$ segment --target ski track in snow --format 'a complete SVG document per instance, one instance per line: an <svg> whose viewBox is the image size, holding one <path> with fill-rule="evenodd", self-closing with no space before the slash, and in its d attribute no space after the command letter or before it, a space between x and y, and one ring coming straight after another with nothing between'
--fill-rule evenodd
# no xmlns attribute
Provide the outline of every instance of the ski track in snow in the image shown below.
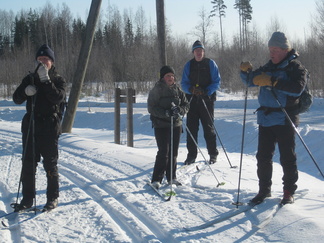
<svg viewBox="0 0 324 243"><path fill-rule="evenodd" d="M63 150L73 157L67 156L70 163L65 162L61 162L60 173L71 179L73 183L83 189L85 193L91 197L112 219L130 238L132 242L140 242L144 239L148 241L154 238L160 239L166 242L174 242L174 240L167 232L163 231L156 221L150 219L142 212L132 205L132 203L128 202L125 195L118 193L113 187L114 183L130 183L125 180L118 182L118 178L107 179L110 175L99 173L109 168L114 170L113 175L120 172L120 178L125 177L119 168L121 166L130 167L128 163L116 159L113 164L119 164L115 168L99 160L93 161L93 156L78 156L78 151L70 151L65 148ZM82 166L85 166L93 168L91 176L87 171L82 170ZM146 174L147 172L134 167L136 173ZM98 178L99 175L104 178ZM60 154L64 157L64 153ZM71 161L72 157L75 161ZM74 166L78 163L78 167ZM101 171L101 167L105 167ZM128 187L132 187L131 183ZM107 184L109 181L109 187Z"/></svg>
<svg viewBox="0 0 324 243"><path fill-rule="evenodd" d="M61 194L66 194L64 188L75 191L77 195L81 193L85 194L74 199L80 204L80 211L82 207L82 201L94 201L97 205L91 205L91 210L86 210L84 216L94 217L90 214L96 215L101 213L100 218L104 219L101 223L97 223L92 227L83 227L82 234L87 235L96 228L96 225L108 225L105 229L101 228L95 230L97 235L96 240L103 241L108 238L113 241L130 242L154 241L171 242L176 242L172 236L162 229L156 221L150 218L143 212L136 208L132 203L127 201L126 196L114 189L113 185L118 182L118 178L109 178L109 174L113 175L120 174L121 177L130 175L123 175L122 170L117 167L128 167L140 174L147 175L148 172L130 165L126 162L115 159L114 163L110 165L104 162L105 157L94 160L95 154L90 156L88 152L81 149L71 149L68 147L64 148L64 143L60 140L60 163L59 163ZM12 134L0 131L0 137L1 141L5 141L9 144L19 144L20 134L13 138ZM4 159L7 163L7 170L4 177L10 180L10 170L14 156L10 155ZM61 211L61 207L68 203L60 203L60 207L50 213L53 214L60 214L55 211ZM45 172L41 169L42 164L38 165L39 174ZM83 170L84 166L93 168L93 170ZM5 186L1 183L2 191L6 191ZM112 173L107 172L107 168L111 169ZM124 180L119 183L130 183ZM115 233L120 231L120 235ZM81 241L86 239L79 238ZM113 232L110 228L115 229ZM105 174L101 173L105 170ZM14 198L13 194L10 198ZM110 182L108 187L107 182ZM8 211L12 210L9 207Z"/></svg>
<svg viewBox="0 0 324 243"><path fill-rule="evenodd" d="M34 228L32 232L36 232L44 227L48 227L48 233L59 238L60 232L51 231L51 224L55 222L64 222L61 226L67 231L71 231L70 238L74 240L86 241L85 235L92 235L94 240L103 241L108 238L117 242L179 242L185 233L177 230L172 233L172 229L163 228L155 218L160 218L160 214L148 216L145 210L146 206L141 204L141 200L153 200L153 206L159 206L160 200L150 189L146 188L145 182L147 175L151 172L151 168L144 169L119 159L118 152L115 159L114 152L106 154L97 153L96 149L85 151L82 147L67 145L64 134L60 141L60 161L59 165L61 193L59 207L50 213L52 222L46 222L46 216L40 216L38 220L32 221L27 226ZM206 194L207 198L195 203L193 207L180 203L180 207L194 215L197 209L206 207L204 213L209 206L210 213L215 215L220 212L214 210L209 204L213 194L217 194L217 190L205 191L208 187L175 189L178 193L197 190ZM17 144L16 152L20 153L20 133L13 134L0 131L1 140L9 144ZM37 187L44 187L38 193L38 202L45 203L45 187L38 184L45 184L44 178L39 182L44 172L41 164L39 162L37 176ZM18 183L14 180L10 180L10 167L19 165L21 161L17 161L17 156L9 155L7 159L7 170L5 178L12 183ZM11 237L13 242L40 238L45 241L50 240L41 234L34 236L27 234L19 240L15 234ZM203 173L210 173L206 167L199 175L194 167L191 177L188 170L189 183L196 182ZM134 196L132 192L140 189L134 188L134 184L145 191ZM120 184L124 184L122 188L129 188L129 192L119 193ZM8 204L17 196L7 190L9 195ZM68 229L70 225L74 225L77 221L79 230ZM218 195L218 200L228 201L228 196L222 199ZM23 231L27 224L15 229ZM74 215L83 215L82 218L74 218ZM206 218L202 215L199 220L203 222ZM142 156L137 156L135 160L141 160ZM6 191L4 184L1 191ZM133 159L137 155L131 154ZM190 195L186 200L191 200ZM90 223L90 219L96 221ZM12 210L7 207L7 211ZM170 203L177 203L174 197L175 202Z"/></svg>

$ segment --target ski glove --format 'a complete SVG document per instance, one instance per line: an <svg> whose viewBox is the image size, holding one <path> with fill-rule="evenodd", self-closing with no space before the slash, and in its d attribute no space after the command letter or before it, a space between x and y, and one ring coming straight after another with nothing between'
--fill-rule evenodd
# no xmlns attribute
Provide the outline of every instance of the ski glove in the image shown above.
<svg viewBox="0 0 324 243"><path fill-rule="evenodd" d="M48 68L45 66L47 65L41 64L37 71L38 74L41 82L42 83L50 82L50 78L48 74Z"/></svg>
<svg viewBox="0 0 324 243"><path fill-rule="evenodd" d="M35 86L33 85L28 85L25 89L25 93L27 96L31 96L35 95L37 91Z"/></svg>
<svg viewBox="0 0 324 243"><path fill-rule="evenodd" d="M252 64L248 61L246 62L241 62L240 67L241 71L246 72L251 71L253 67L252 68Z"/></svg>
<svg viewBox="0 0 324 243"><path fill-rule="evenodd" d="M194 95L199 96L204 95L204 91L201 87L197 86L192 86L189 91Z"/></svg>
<svg viewBox="0 0 324 243"><path fill-rule="evenodd" d="M178 106L173 106L172 105L171 110L173 114L174 115L178 115L180 112L180 107Z"/></svg>
<svg viewBox="0 0 324 243"><path fill-rule="evenodd" d="M262 86L274 86L276 85L278 81L274 79L276 78L275 77L265 74L267 73L262 72L261 74L256 76L253 78L253 82L255 85Z"/></svg>
<svg viewBox="0 0 324 243"><path fill-rule="evenodd" d="M171 109L172 110L166 110L166 112L165 113L168 118L173 116L174 120L175 119L179 117L179 112L177 113L173 113L175 112Z"/></svg>

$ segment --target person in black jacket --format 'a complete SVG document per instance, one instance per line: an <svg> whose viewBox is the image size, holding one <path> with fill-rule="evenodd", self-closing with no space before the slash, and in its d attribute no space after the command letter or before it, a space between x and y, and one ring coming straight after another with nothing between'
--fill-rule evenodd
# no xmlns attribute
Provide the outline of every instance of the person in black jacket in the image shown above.
<svg viewBox="0 0 324 243"><path fill-rule="evenodd" d="M216 144L216 131L214 131L214 103L216 99L216 90L218 90L220 86L221 80L218 67L214 60L205 57L205 46L198 40L194 42L192 48L193 58L185 64L182 77L181 85L182 89L186 94L187 99L190 103L190 108L187 117L187 126L191 134L187 133L187 147L188 153L186 161L185 159L185 164L191 164L195 162L197 155L197 148L196 143L198 140L199 120L201 123L203 128L206 145L210 158L209 163L212 164L216 163L218 152Z"/></svg>
<svg viewBox="0 0 324 243"><path fill-rule="evenodd" d="M58 159L58 139L61 132L62 108L65 104L66 90L66 82L55 70L54 63L55 59L53 50L48 45L44 44L39 49L36 54L37 67L34 73L28 74L22 81L13 94L13 101L17 104L21 104L26 101L26 113L23 118L21 127L22 133L23 148L22 169L21 177L23 198L19 204L15 205L15 211L19 211L28 208L32 207L36 193L35 184L35 175L38 161L43 157L43 165L46 172L47 180L47 202L43 210L50 210L58 206L59 184L58 179L59 177L57 165Z"/></svg>
<svg viewBox="0 0 324 243"><path fill-rule="evenodd" d="M182 132L182 118L187 112L189 108L189 105L184 93L175 82L174 69L169 66L163 66L160 71L160 79L149 93L148 100L148 112L150 113L158 149L155 162L152 179L151 181L154 187L159 188L166 172L167 182L177 185L182 185L177 180L176 176L177 158L181 132ZM171 146L171 119L173 119L173 148ZM173 151L173 158L171 158L171 148ZM172 167L172 176L171 173L171 165Z"/></svg>

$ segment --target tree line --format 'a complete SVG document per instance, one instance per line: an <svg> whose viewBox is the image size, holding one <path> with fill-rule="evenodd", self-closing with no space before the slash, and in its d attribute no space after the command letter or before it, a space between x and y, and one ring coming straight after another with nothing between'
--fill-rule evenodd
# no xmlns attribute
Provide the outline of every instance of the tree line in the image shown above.
<svg viewBox="0 0 324 243"><path fill-rule="evenodd" d="M120 82L136 89L136 91L146 93L158 79L158 73L160 69L156 25L148 20L142 7L138 8L135 12L124 9L122 15L118 7L110 6L107 10L101 12L99 23L97 27L83 90L84 95L93 95L105 93L108 100L112 97L114 88ZM80 17L74 18L69 8L65 3L55 9L50 3L46 3L43 8L37 9L22 10L15 14L11 11L0 10L0 96L4 98L11 98L14 89L21 81L28 71L32 72L35 68L35 53L42 44L46 43L54 50L56 59L55 65L61 75L70 83L75 73L78 57L85 31L86 24ZM174 36L168 26L166 32L167 36L166 43L167 63L175 68L177 80L181 80L182 71L185 63L192 58L191 47L192 43L198 39L205 41L206 55L216 61L219 67L222 79L221 89L226 92L239 92L245 89L239 77L239 66L242 61L251 61L256 68L268 61L267 41L273 31L281 30L282 26L278 22L274 21L268 30L266 40L261 37L262 33L254 29L249 28L249 22L252 18L252 6L237 4L232 7L237 8L239 17L241 22L239 34L232 36L230 41L219 35L222 31L222 26L215 28L214 35L210 34L210 18L216 16L221 19L225 17L225 6L223 1L211 1L218 6L210 10L202 9L199 15L201 19L196 28L195 34L191 36ZM311 35L303 40L290 39L294 48L301 54L299 58L310 72L312 81L309 86L314 95L318 97L323 97L324 61L324 0L317 2L317 11L313 22L310 27ZM251 1L245 0L246 5Z"/></svg>

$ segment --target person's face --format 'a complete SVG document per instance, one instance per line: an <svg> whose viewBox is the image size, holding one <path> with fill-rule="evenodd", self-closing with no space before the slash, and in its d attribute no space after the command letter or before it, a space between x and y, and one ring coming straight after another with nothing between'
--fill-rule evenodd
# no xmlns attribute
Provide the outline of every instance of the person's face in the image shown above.
<svg viewBox="0 0 324 243"><path fill-rule="evenodd" d="M203 48L195 48L193 52L195 60L199 62L200 60L201 62L204 57L204 53L205 53Z"/></svg>
<svg viewBox="0 0 324 243"><path fill-rule="evenodd" d="M39 56L38 58L37 56L37 61L38 61L44 64L49 69L51 69L53 62L49 57L45 56Z"/></svg>
<svg viewBox="0 0 324 243"><path fill-rule="evenodd" d="M175 78L174 74L170 72L171 73L166 73L163 78L164 79L166 84L169 86L173 85L175 82Z"/></svg>
<svg viewBox="0 0 324 243"><path fill-rule="evenodd" d="M270 58L273 64L277 64L281 62L287 55L288 51L287 49L283 49L279 47L269 47Z"/></svg>

